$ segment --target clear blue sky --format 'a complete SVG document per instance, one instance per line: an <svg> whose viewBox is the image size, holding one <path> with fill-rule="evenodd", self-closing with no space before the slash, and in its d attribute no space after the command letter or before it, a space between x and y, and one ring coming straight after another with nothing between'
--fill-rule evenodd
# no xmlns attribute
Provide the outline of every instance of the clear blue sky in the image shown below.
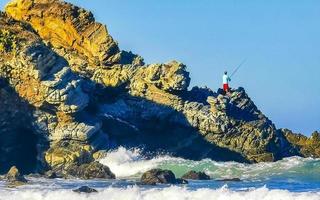
<svg viewBox="0 0 320 200"><path fill-rule="evenodd" d="M225 69L231 71L245 58L249 59L232 80L232 87L243 86L260 109L280 128L285 127L308 135L315 130L320 130L320 0L272 0L268 1L256 0L192 0L135 0L69 0L69 1L92 11L97 20L107 25L109 31L118 42L121 48L125 50L130 50L143 56L147 63L164 62L174 59L181 61L186 64L191 73L192 85L207 86L215 90L221 85L221 76ZM1 0L0 7L8 1Z"/></svg>

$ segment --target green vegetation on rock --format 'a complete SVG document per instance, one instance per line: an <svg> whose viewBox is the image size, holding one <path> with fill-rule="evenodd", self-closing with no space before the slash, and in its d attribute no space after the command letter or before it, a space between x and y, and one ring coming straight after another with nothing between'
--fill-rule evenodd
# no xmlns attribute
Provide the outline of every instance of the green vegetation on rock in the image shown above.
<svg viewBox="0 0 320 200"><path fill-rule="evenodd" d="M16 35L7 30L0 30L0 52L10 52L15 51L15 50L17 46L17 42Z"/></svg>

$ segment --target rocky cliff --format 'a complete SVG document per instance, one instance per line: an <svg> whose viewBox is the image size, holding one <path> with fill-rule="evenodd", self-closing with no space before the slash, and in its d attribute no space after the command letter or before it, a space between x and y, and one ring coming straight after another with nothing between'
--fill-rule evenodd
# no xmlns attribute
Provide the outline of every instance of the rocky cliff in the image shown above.
<svg viewBox="0 0 320 200"><path fill-rule="evenodd" d="M130 147L142 147L147 152L152 153L162 151L190 159L209 158L222 161L232 160L242 162L274 161L284 157L296 155L307 156L319 156L319 140L307 139L301 140L297 139L298 135L281 130L277 130L274 124L256 107L243 88L234 89L228 96L205 88L196 87L189 89L190 78L185 65L176 61L160 64L145 64L140 56L119 49L117 42L109 35L106 26L96 22L92 13L73 5L57 0L13 0L6 6L5 11L0 14L0 50L2 54L0 61L0 76L1 80L0 97L0 133L1 153L0 166L4 166L1 172L18 163L21 157L28 158L29 166L24 172L53 170L67 173L70 166L77 165L86 165L98 157L100 152L120 145ZM34 151L24 157L26 146ZM303 145L310 140L316 144L311 147Z"/></svg>

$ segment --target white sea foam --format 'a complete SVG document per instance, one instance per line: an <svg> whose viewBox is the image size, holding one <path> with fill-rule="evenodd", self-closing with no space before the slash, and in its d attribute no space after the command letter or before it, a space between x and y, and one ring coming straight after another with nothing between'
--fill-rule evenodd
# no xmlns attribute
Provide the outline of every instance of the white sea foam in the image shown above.
<svg viewBox="0 0 320 200"><path fill-rule="evenodd" d="M105 189L99 190L99 192L94 194L80 194L67 190L57 190L53 191L45 190L25 190L5 191L1 191L0 200L106 200L104 199L111 200L204 200L202 199L211 200L320 200L320 193L311 192L297 193L284 190L270 190L264 187L247 191L233 191L225 187L218 189L205 189L189 190L183 187L172 186L167 188L144 189L134 186L125 188L114 188L110 187Z"/></svg>
<svg viewBox="0 0 320 200"><path fill-rule="evenodd" d="M29 184L18 189L7 189L4 185L0 183L0 200L103 200L204 200L287 200L320 200L320 191L313 185L318 183L320 171L320 159L292 157L273 163L244 164L233 162L216 162L209 159L205 159L200 161L193 161L167 156L158 156L152 159L147 159L142 155L139 149L128 150L122 147L108 153L106 157L100 160L100 162L110 167L117 177L126 177L135 176L155 167L170 169L178 176L187 171L192 169L194 170L205 171L214 178L223 177L238 177L251 180L254 178L269 177L275 174L278 179L280 175L298 178L301 176L309 175L302 183L310 184L305 188L301 188L297 190L289 187L290 191L279 189L270 189L253 184L245 185L251 182L243 182L238 186L233 185L231 189L226 186L221 186L213 181L205 183L203 182L195 182L185 186L158 186L154 187L130 185L134 182L128 182L120 180L112 182L100 182L96 180L89 181L75 180L46 180L38 179L34 180ZM80 194L72 192L70 188L76 188L82 185L88 185L97 189L99 192L95 194ZM315 182L307 182L314 178ZM285 182L290 180L284 177ZM286 188L281 185L278 188ZM306 185L298 185L304 187Z"/></svg>
<svg viewBox="0 0 320 200"><path fill-rule="evenodd" d="M101 163L108 166L111 170L114 174L115 173L118 178L129 177L142 173L150 169L154 168L167 161L174 160L178 159L177 158L173 158L169 156L158 156L154 158L150 159L145 159L141 154L141 152L138 148L134 149L128 150L123 147L119 147L117 150L111 151L108 153L106 157L101 159L100 162Z"/></svg>
<svg viewBox="0 0 320 200"><path fill-rule="evenodd" d="M150 169L158 167L172 170L178 177L190 170L204 171L213 178L223 178L238 177L242 179L264 179L273 176L299 175L300 178L302 174L312 178L316 178L320 179L320 159L293 157L288 158L275 162L251 164L246 164L234 162L217 162L209 159L205 159L200 161L194 161L168 156L158 156L151 159L147 159L142 155L139 149L128 150L123 147L119 147L119 148L108 153L106 157L100 160L101 163L110 167L111 171L115 173L117 177L129 177L136 176Z"/></svg>

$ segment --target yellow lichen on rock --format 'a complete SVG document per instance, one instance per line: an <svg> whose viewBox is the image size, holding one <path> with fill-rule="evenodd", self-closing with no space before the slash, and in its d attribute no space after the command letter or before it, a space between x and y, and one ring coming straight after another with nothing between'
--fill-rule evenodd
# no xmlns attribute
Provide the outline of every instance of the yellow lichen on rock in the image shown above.
<svg viewBox="0 0 320 200"><path fill-rule="evenodd" d="M80 164L87 163L93 160L92 154L92 147L89 145L84 144L80 145L78 144L80 143L65 142L61 141L61 142L54 143L52 144L50 149L45 153L45 159L49 165L50 166L54 169L58 169L63 168L60 170L62 170L73 164Z"/></svg>
<svg viewBox="0 0 320 200"><path fill-rule="evenodd" d="M0 76L24 99L35 109L33 113L36 129L50 141L49 150L45 152L45 159L51 168L57 168L80 164L88 162L93 158L93 152L102 149L107 150L114 145L125 144L146 146L151 151L162 149L190 158L210 158L215 159L254 162L271 161L294 155L315 155L319 157L319 139L301 139L288 135L284 136L266 116L256 107L243 88L233 89L227 96L221 91L214 92L208 88L195 87L189 90L190 78L185 65L176 61L160 64L145 65L142 58L130 52L120 51L118 45L109 34L105 26L95 22L92 13L71 4L58 0L14 0L6 6L6 14L0 12L0 22L1 30L9 31L14 37L8 37L3 44L7 45L16 40L19 41L16 55L7 50L0 59ZM103 154L95 153L94 158L99 158ZM319 134L314 134L314 138L318 138ZM296 145L297 152L291 145Z"/></svg>
<svg viewBox="0 0 320 200"><path fill-rule="evenodd" d="M311 137L306 137L305 135L293 133L293 132L287 129L281 129L281 130L290 143L291 143L298 148L301 154L306 157L320 157L320 133L318 132L316 132L312 133Z"/></svg>
<svg viewBox="0 0 320 200"><path fill-rule="evenodd" d="M10 16L17 20L26 21L32 25L32 26L44 40L48 41L56 48L63 48L71 50L75 50L86 57L93 65L106 65L118 62L120 58L114 59L116 54L120 52L116 42L113 39L108 33L107 29L104 25L95 22L92 13L66 3L62 3L56 0L15 0L8 4L5 9Z"/></svg>

